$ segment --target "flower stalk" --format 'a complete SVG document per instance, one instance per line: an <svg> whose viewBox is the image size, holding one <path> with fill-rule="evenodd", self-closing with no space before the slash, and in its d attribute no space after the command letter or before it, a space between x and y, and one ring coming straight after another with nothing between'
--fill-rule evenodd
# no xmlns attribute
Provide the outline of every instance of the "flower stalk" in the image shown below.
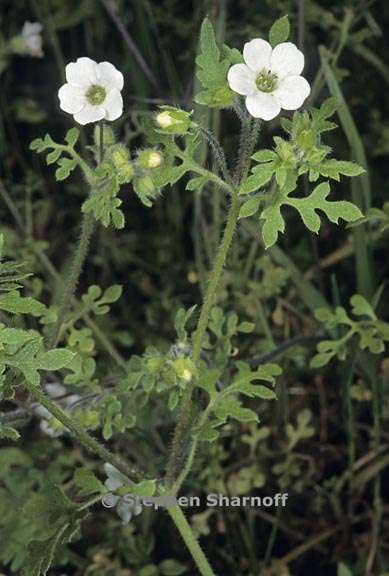
<svg viewBox="0 0 389 576"><path fill-rule="evenodd" d="M121 472L131 479L139 481L145 478L145 474L136 468L124 461L118 456L112 453L89 434L77 421L72 418L54 402L49 399L44 393L39 386L36 386L27 380L23 380L22 384L27 391L58 420L68 429L85 449L97 455L105 462L109 462Z"/></svg>
<svg viewBox="0 0 389 576"><path fill-rule="evenodd" d="M183 540L191 554L201 576L215 576L215 574L211 567L190 526L184 514L179 506L167 507L167 511L180 533Z"/></svg>
<svg viewBox="0 0 389 576"><path fill-rule="evenodd" d="M214 305L216 293L220 280L229 249L231 245L239 214L240 206L240 201L236 189L233 194L224 233L217 252L213 269L206 292L197 326L193 339L193 345L192 360L196 364L200 359L204 337L206 332L212 307ZM174 482L178 462L182 452L189 420L191 407L193 390L195 383L191 382L186 388L183 397L177 424L173 439L171 454L169 460L166 479L166 483L168 487L172 486Z"/></svg>

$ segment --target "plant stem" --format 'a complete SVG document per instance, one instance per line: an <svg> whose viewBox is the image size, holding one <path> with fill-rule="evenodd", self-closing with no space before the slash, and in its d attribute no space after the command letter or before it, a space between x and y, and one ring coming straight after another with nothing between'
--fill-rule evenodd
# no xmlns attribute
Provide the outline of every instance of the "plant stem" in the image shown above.
<svg viewBox="0 0 389 576"><path fill-rule="evenodd" d="M118 456L112 453L91 436L78 422L74 420L63 410L46 396L39 386L36 386L25 380L21 383L35 399L43 406L73 434L80 444L84 446L88 451L93 453L100 457L105 462L109 462L127 477L136 481L144 479L145 475L141 471L127 463Z"/></svg>
<svg viewBox="0 0 389 576"><path fill-rule="evenodd" d="M49 337L48 348L54 348L57 344L61 334L61 329L67 312L76 289L80 275L82 271L89 247L90 241L94 231L95 225L95 220L92 214L84 212L81 227L81 232L77 248L74 254L68 278L65 285L60 302L58 317ZM93 186L93 175L90 168L78 154L70 147L65 147L64 148L77 162L83 171L90 185ZM104 156L104 139L103 134L104 126L104 122L100 121L99 163L102 164Z"/></svg>
<svg viewBox="0 0 389 576"><path fill-rule="evenodd" d="M83 214L80 239L75 253L73 259L68 277L61 297L57 321L52 330L48 343L48 348L54 348L57 344L63 322L72 298L75 292L78 282L87 254L91 237L94 231L95 221L93 215L89 214Z"/></svg>
<svg viewBox="0 0 389 576"><path fill-rule="evenodd" d="M225 262L233 237L239 214L240 206L240 202L238 194L235 190L232 198L226 225L222 239L217 252L214 265L204 299L197 326L193 339L193 344L192 359L195 364L199 361L201 353L203 341L208 324L210 313L215 301L215 297ZM167 486L173 485L178 460L183 449L184 438L189 418L194 384L189 383L184 393L177 424L173 439L172 449L168 464L167 479Z"/></svg>
<svg viewBox="0 0 389 576"><path fill-rule="evenodd" d="M180 507L178 506L173 506L171 507L167 507L167 511L175 524L192 556L201 576L215 576L215 575L206 557L193 533L191 528Z"/></svg>

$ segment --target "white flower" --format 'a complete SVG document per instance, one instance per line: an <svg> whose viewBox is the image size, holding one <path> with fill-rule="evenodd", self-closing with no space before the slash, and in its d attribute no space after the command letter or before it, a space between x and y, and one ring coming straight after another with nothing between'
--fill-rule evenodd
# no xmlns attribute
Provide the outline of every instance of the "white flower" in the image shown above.
<svg viewBox="0 0 389 576"><path fill-rule="evenodd" d="M131 494L127 494L122 497L109 492L102 499L103 507L110 508L116 507L117 512L123 523L124 524L128 524L133 516L139 515L143 508ZM108 477L104 484L106 488L112 492L123 486L134 484L112 465L109 463L104 463L104 470Z"/></svg>
<svg viewBox="0 0 389 576"><path fill-rule="evenodd" d="M123 75L109 62L97 63L86 56L66 65L66 77L67 83L60 88L58 93L61 109L73 115L76 122L83 125L104 119L111 121L115 120L121 116L123 109L123 103L121 92L124 82Z"/></svg>
<svg viewBox="0 0 389 576"><path fill-rule="evenodd" d="M228 73L228 81L232 90L246 97L246 106L248 111L253 117L265 120L270 120L276 117L282 109L289 110L297 110L303 103L310 92L310 86L306 79L300 75L304 66L304 54L292 43L288 42L280 43L273 50L269 43L262 39L254 39L244 45L243 55L245 63L232 65Z"/></svg>
<svg viewBox="0 0 389 576"><path fill-rule="evenodd" d="M42 39L41 32L43 27L40 23L36 22L32 23L33 22L26 21L23 26L21 36L23 40L25 52L32 57L43 57L42 43Z"/></svg>

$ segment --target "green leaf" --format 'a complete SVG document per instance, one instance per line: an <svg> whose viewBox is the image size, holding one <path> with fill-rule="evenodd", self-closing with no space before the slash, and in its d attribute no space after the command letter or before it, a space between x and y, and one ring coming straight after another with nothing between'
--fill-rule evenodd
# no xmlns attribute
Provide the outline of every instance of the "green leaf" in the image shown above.
<svg viewBox="0 0 389 576"><path fill-rule="evenodd" d="M377 319L376 315L372 307L366 299L362 295L356 294L351 297L350 302L352 306L352 314L359 316L367 316L373 320Z"/></svg>
<svg viewBox="0 0 389 576"><path fill-rule="evenodd" d="M47 133L43 139L39 138L34 139L30 144L29 148L38 152L39 153L49 148L55 148L56 146L55 142L52 139Z"/></svg>
<svg viewBox="0 0 389 576"><path fill-rule="evenodd" d="M277 154L273 151L268 149L264 149L255 153L255 154L251 156L252 159L259 163L263 163L273 161L277 159Z"/></svg>
<svg viewBox="0 0 389 576"><path fill-rule="evenodd" d="M338 100L336 97L332 96L332 97L327 98L322 104L319 110L319 115L320 113L321 118L326 119L330 117L337 111L338 107Z"/></svg>
<svg viewBox="0 0 389 576"><path fill-rule="evenodd" d="M18 431L14 428L13 427L2 424L0 420L0 439L13 441L17 441L20 437L20 435Z"/></svg>
<svg viewBox="0 0 389 576"><path fill-rule="evenodd" d="M231 63L229 59L225 57L221 57L221 53L217 44L213 27L210 20L207 17L202 23L200 35L200 54L196 57L197 70L196 75L202 85L203 90L195 96L195 100L198 104L207 105L215 107L227 107L232 105L235 95L229 87L227 81L227 73Z"/></svg>
<svg viewBox="0 0 389 576"><path fill-rule="evenodd" d="M239 219L245 218L249 217L253 215L258 211L262 198L259 196L256 196L252 197L243 204L240 209L239 215Z"/></svg>
<svg viewBox="0 0 389 576"><path fill-rule="evenodd" d="M129 494L133 494L138 496L147 498L151 497L155 494L156 486L156 480L144 480L137 484L133 483L133 484L123 486L117 490L117 493L121 495Z"/></svg>
<svg viewBox="0 0 389 576"><path fill-rule="evenodd" d="M58 162L59 168L58 167L55 173L55 177L57 181L62 181L66 179L74 169L76 167L77 163L75 159L65 158L60 158Z"/></svg>
<svg viewBox="0 0 389 576"><path fill-rule="evenodd" d="M107 490L103 484L93 473L92 471L86 468L77 468L74 477L74 482L77 488L79 496L88 496L94 494L102 494L107 492Z"/></svg>
<svg viewBox="0 0 389 576"><path fill-rule="evenodd" d="M12 291L0 297L0 309L10 313L17 314L30 314L37 317L41 316L46 312L46 307L41 303L31 297L21 297L18 291Z"/></svg>
<svg viewBox="0 0 389 576"><path fill-rule="evenodd" d="M43 352L37 356L37 368L44 370L51 371L59 370L69 365L73 359L76 353L64 348L62 349L56 349Z"/></svg>
<svg viewBox="0 0 389 576"><path fill-rule="evenodd" d="M339 182L341 174L347 176L352 177L360 175L364 173L365 169L357 164L353 162L347 161L341 161L333 159L329 159L320 163L317 167L317 169L322 176L334 179Z"/></svg>
<svg viewBox="0 0 389 576"><path fill-rule="evenodd" d="M66 134L65 137L65 141L73 148L77 141L79 137L79 131L76 127L72 127Z"/></svg>
<svg viewBox="0 0 389 576"><path fill-rule="evenodd" d="M330 192L330 187L328 182L323 182L317 186L309 196L303 199L297 198L289 198L286 203L294 207L298 210L301 217L306 227L313 232L317 233L320 228L320 218L315 211L320 210L324 212L330 221L337 224L340 218L347 222L351 222L357 220L363 216L358 207L350 202L346 201L327 201L326 199Z"/></svg>
<svg viewBox="0 0 389 576"><path fill-rule="evenodd" d="M184 565L177 561L173 559L166 559L159 564L159 569L162 576L180 576L186 573L188 569Z"/></svg>
<svg viewBox="0 0 389 576"><path fill-rule="evenodd" d="M46 157L46 162L49 166L50 165L56 162L60 157L62 153L63 152L59 149L55 149L49 153Z"/></svg>
<svg viewBox="0 0 389 576"><path fill-rule="evenodd" d="M326 199L330 191L330 187L327 181L318 185L308 197L300 198L290 198L289 195L296 187L296 181L294 176L288 178L285 186L276 192L269 206L262 212L261 217L264 221L262 232L263 237L266 248L270 247L276 242L279 232L284 232L285 227L285 223L281 213L281 206L286 205L294 207L299 213L306 227L311 231L317 233L320 228L321 221L317 211L319 210L325 213L329 220L334 223L338 223L340 217L347 222L355 221L362 217L362 213L357 206L347 201L329 201Z"/></svg>
<svg viewBox="0 0 389 576"><path fill-rule="evenodd" d="M239 190L239 194L245 194L259 190L261 188L270 181L275 171L275 166L273 162L269 162L258 165L254 168L251 175L246 178L241 184Z"/></svg>
<svg viewBox="0 0 389 576"><path fill-rule="evenodd" d="M7 345L17 347L23 346L26 342L36 337L36 333L29 331L21 329L13 328L2 328L0 331L0 342Z"/></svg>
<svg viewBox="0 0 389 576"><path fill-rule="evenodd" d="M290 31L290 26L289 19L287 15L285 15L274 22L270 30L269 35L269 42L273 48L279 44L286 41L288 39Z"/></svg>
<svg viewBox="0 0 389 576"><path fill-rule="evenodd" d="M256 413L250 409L241 407L240 403L236 399L230 398L224 398L216 404L214 411L217 418L224 422L230 417L242 422L258 421L258 417Z"/></svg>

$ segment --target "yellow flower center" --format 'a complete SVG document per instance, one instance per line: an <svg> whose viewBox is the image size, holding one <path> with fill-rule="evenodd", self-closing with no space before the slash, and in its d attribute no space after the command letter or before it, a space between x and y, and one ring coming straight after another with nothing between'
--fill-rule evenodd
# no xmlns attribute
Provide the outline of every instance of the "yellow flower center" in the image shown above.
<svg viewBox="0 0 389 576"><path fill-rule="evenodd" d="M104 87L96 84L90 86L85 95L87 99L90 104L95 106L99 105L103 103L106 97L107 93Z"/></svg>

